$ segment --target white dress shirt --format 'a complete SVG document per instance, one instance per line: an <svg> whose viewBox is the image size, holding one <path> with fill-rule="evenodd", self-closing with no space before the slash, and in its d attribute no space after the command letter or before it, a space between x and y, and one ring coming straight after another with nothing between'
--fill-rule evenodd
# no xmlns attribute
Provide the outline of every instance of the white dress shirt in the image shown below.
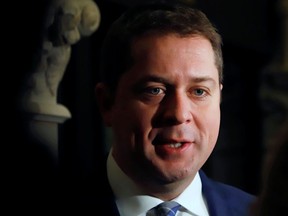
<svg viewBox="0 0 288 216"><path fill-rule="evenodd" d="M145 216L148 210L163 202L163 201L157 198L151 196L145 195L141 191L136 185L120 168L115 161L110 151L108 158L107 165L107 170L109 182L114 193L116 197L116 203L121 216ZM202 185L200 177L198 171L194 179L186 189L177 197L173 200L181 204L180 208L177 212L176 216L209 216L205 200L202 194Z"/></svg>

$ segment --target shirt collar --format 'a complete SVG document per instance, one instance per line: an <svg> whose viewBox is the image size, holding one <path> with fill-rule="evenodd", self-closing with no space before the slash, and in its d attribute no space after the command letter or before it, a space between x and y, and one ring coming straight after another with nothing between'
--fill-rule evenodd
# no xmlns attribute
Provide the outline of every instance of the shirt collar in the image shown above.
<svg viewBox="0 0 288 216"><path fill-rule="evenodd" d="M116 203L121 215L125 215L130 216L140 215L164 201L157 198L145 195L141 190L120 168L117 164L112 155L110 150L107 162L107 169L108 179L116 198ZM208 215L208 213L204 198L202 195L202 185L200 177L198 171L190 184L178 197L174 199L176 201L184 207L187 211L197 215Z"/></svg>
<svg viewBox="0 0 288 216"><path fill-rule="evenodd" d="M208 212L205 200L202 194L202 184L201 179L198 172L197 172L193 180L187 188L176 198L173 200L175 201L182 205L185 209L192 213L196 215L208 215Z"/></svg>

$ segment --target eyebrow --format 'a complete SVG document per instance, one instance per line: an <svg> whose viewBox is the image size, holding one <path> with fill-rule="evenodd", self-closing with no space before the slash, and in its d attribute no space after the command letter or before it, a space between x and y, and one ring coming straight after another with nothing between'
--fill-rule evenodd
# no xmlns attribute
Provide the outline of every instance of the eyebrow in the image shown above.
<svg viewBox="0 0 288 216"><path fill-rule="evenodd" d="M194 77L193 76L192 81L196 83L206 82L210 82L215 85L216 85L216 81L215 80L208 76L205 76L201 77Z"/></svg>
<svg viewBox="0 0 288 216"><path fill-rule="evenodd" d="M153 75L150 75L146 76L137 81L137 85L149 82L156 82L168 84L168 85L172 83L171 82L170 80L165 78L165 77ZM193 83L210 82L214 85L216 85L216 81L210 77L208 76L201 76L197 77L193 77L188 80Z"/></svg>
<svg viewBox="0 0 288 216"><path fill-rule="evenodd" d="M166 83L170 83L169 80L163 77L158 76L154 75L148 75L142 78L137 81L137 84L140 84L150 82L155 82Z"/></svg>

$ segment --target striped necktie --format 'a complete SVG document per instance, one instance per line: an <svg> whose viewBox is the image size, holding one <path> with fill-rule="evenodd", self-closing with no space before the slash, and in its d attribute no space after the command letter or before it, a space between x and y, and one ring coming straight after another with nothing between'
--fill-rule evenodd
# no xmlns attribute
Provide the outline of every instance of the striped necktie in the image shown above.
<svg viewBox="0 0 288 216"><path fill-rule="evenodd" d="M168 201L164 202L151 209L147 212L146 216L175 216L177 211L180 207L181 205L174 201Z"/></svg>

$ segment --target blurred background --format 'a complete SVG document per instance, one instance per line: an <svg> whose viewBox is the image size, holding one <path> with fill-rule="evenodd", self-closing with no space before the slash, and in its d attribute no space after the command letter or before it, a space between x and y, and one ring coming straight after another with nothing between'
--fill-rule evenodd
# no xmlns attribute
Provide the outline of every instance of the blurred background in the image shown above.
<svg viewBox="0 0 288 216"><path fill-rule="evenodd" d="M287 0L241 0L236 1L224 0L184 0L180 1L203 10L218 29L223 38L224 72L224 80L223 97L221 106L222 114L222 120L219 139L215 149L203 169L212 178L238 187L253 194L258 194L261 185L262 165L268 152L269 140L274 140L273 134L287 117L288 86L287 51ZM104 36L112 22L127 8L142 1L126 0L95 0L101 15L100 26L90 37L84 37L78 42L72 45L71 56L64 75L59 86L58 101L69 109L71 117L58 126L58 159L56 163L49 153L42 149L28 136L30 130L21 122L26 122L27 116L19 113L16 107L16 115L8 120L12 131L20 135L10 138L14 149L9 161L15 165L20 172L18 179L30 181L28 175L37 176L33 181L37 183L44 179L45 185L55 182L55 175L60 171L61 175L65 176L64 181L68 183L76 179L84 179L91 174L97 165L100 157L106 153L110 134L103 128L94 94L94 86L97 81L100 49ZM11 64L17 75L13 74L11 80L15 86L12 92L18 100L18 93L22 91L22 82L31 71L39 58L37 51L43 41L43 31L49 0L38 1L20 2L16 13L19 17L21 32L11 26L13 30L12 39L16 36L14 44L17 48L10 58L17 61ZM17 139L22 137L21 144ZM18 64L19 59L24 63Z"/></svg>

